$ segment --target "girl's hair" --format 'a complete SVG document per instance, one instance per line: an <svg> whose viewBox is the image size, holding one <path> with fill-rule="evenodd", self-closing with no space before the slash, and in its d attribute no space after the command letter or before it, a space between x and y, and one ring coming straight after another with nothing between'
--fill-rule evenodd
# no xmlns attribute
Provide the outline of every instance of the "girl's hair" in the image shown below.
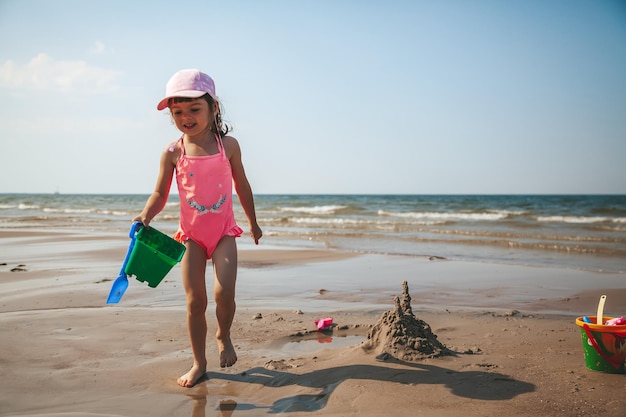
<svg viewBox="0 0 626 417"><path fill-rule="evenodd" d="M211 127L212 132L219 135L220 137L224 137L228 132L232 131L232 126L222 120L221 111L220 105L210 96L211 95L207 93L198 98L205 100L208 104L210 110L212 113L217 105L217 111L213 125ZM196 98L176 97L172 97L169 101L168 105L173 103L190 102L196 100Z"/></svg>

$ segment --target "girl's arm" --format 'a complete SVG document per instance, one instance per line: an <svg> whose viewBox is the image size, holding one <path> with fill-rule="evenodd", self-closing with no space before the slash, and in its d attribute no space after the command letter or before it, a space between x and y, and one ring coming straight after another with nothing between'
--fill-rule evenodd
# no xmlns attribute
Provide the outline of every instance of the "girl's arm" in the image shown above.
<svg viewBox="0 0 626 417"><path fill-rule="evenodd" d="M148 226L152 219L164 208L168 198L175 166L175 159L178 152L178 147L174 148L170 145L161 153L160 164L160 169L155 189L148 199L144 208L140 214L132 220L135 221L140 221L144 226Z"/></svg>
<svg viewBox="0 0 626 417"><path fill-rule="evenodd" d="M250 228L250 234L256 245L262 236L262 231L257 222L253 195L251 187L245 173L242 161L240 147L236 139L226 135L223 140L230 161L236 193L248 220Z"/></svg>

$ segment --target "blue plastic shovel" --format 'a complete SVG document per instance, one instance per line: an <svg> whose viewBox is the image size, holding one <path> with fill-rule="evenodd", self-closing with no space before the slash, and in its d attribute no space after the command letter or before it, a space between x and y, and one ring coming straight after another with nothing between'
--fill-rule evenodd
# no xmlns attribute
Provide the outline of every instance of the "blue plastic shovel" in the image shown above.
<svg viewBox="0 0 626 417"><path fill-rule="evenodd" d="M134 247L135 242L135 238L138 228L142 226L142 223L137 221L132 224L129 234L131 241L119 275L114 282L111 289L107 300L107 304L117 304L121 299L129 285L127 276L125 269Z"/></svg>

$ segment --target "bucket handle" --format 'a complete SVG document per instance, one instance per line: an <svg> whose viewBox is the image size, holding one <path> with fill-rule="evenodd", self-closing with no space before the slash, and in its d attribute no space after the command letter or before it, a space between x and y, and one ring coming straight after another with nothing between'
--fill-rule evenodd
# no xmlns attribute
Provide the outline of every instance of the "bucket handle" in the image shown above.
<svg viewBox="0 0 626 417"><path fill-rule="evenodd" d="M135 244L137 231L138 232L142 226L144 227L142 223L136 220L132 225L129 232L129 236L131 240L120 272L120 276L125 273L125 268L129 261Z"/></svg>
<svg viewBox="0 0 626 417"><path fill-rule="evenodd" d="M129 233L129 237L133 240L135 239L135 236L141 227L144 227L143 223L142 223L139 221L135 221L132 225Z"/></svg>
<svg viewBox="0 0 626 417"><path fill-rule="evenodd" d="M611 364L615 369L619 369L623 364L607 356L600 348L595 339L591 333L588 325L583 323L583 327L587 335L588 339L591 343L597 352L603 359Z"/></svg>

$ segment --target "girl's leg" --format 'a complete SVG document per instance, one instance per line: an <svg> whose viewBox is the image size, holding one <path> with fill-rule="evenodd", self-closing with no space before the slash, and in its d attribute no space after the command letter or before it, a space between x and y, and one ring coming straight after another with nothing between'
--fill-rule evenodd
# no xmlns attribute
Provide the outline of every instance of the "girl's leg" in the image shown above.
<svg viewBox="0 0 626 417"><path fill-rule="evenodd" d="M187 323L194 362L192 368L178 379L178 385L185 387L192 387L206 372L207 361L206 356L206 337L207 331L206 310L208 302L207 298L205 276L207 259L205 250L193 241L189 240L185 243L186 251L181 263L182 279L186 295L187 311Z"/></svg>
<svg viewBox="0 0 626 417"><path fill-rule="evenodd" d="M212 255L212 259L214 270L214 296L216 304L216 313L218 329L216 335L217 342L220 355L220 367L231 367L237 360L237 356L229 334L234 317L236 308L235 299L235 289L237 270L237 248L234 236L226 236L221 239Z"/></svg>

